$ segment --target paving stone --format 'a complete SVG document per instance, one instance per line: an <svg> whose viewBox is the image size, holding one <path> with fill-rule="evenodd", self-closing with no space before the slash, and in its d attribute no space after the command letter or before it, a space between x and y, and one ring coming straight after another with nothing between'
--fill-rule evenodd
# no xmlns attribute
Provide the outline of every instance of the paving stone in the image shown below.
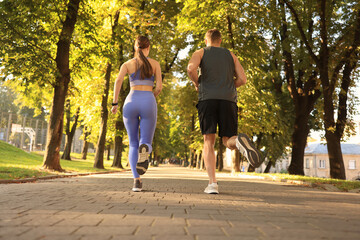
<svg viewBox="0 0 360 240"><path fill-rule="evenodd" d="M193 240L195 239L194 236L190 236L186 235L184 236L170 235L155 235L154 238L154 240L171 240L169 239L174 240Z"/></svg>
<svg viewBox="0 0 360 240"><path fill-rule="evenodd" d="M227 234L226 232L225 234L221 227L210 225L207 226L191 226L187 227L188 231L190 235L201 235L199 234L209 235L226 236Z"/></svg>
<svg viewBox="0 0 360 240"><path fill-rule="evenodd" d="M155 218L153 217L144 216L140 215L127 215L123 216L119 215L120 216L114 215L110 215L102 214L103 220L99 225L100 227L105 226L139 226L137 225L145 226L149 226L154 222Z"/></svg>
<svg viewBox="0 0 360 240"><path fill-rule="evenodd" d="M0 236L6 237L10 237L12 235L16 236L21 235L21 234L30 230L31 230L31 227L21 226L7 226L5 227L0 227Z"/></svg>
<svg viewBox="0 0 360 240"><path fill-rule="evenodd" d="M262 240L264 239L260 237L250 236L245 236L241 235L237 236L222 236L224 237L217 236L201 235L197 235L192 239L203 240Z"/></svg>
<svg viewBox="0 0 360 240"><path fill-rule="evenodd" d="M133 234L136 228L135 226L124 226L118 225L120 226L104 226L100 227L94 226L85 226L80 228L75 232L73 233L76 235L81 235L85 234L94 235L129 235Z"/></svg>
<svg viewBox="0 0 360 240"><path fill-rule="evenodd" d="M154 221L151 226L156 227L170 227L167 225L175 225L182 226L186 226L186 219L182 218L172 218L160 217L156 217L156 219L154 219Z"/></svg>
<svg viewBox="0 0 360 240"><path fill-rule="evenodd" d="M127 236L121 235L112 235L111 240L152 240L156 239L155 236L149 235L142 236L134 235L125 235ZM176 239L176 236L172 236L172 238L168 238L168 240ZM95 238L94 238L94 240L100 240Z"/></svg>
<svg viewBox="0 0 360 240"><path fill-rule="evenodd" d="M99 235L84 235L79 238L79 236L76 237L80 240L112 240L113 238L113 236L111 235L104 235L106 234L100 236L102 237L99 237ZM124 237L122 234L122 239L124 239ZM129 236L126 236L126 240L128 237Z"/></svg>
<svg viewBox="0 0 360 240"><path fill-rule="evenodd" d="M54 235L52 234L59 235L69 235L78 229L80 227L68 226L38 226L31 228L31 230L26 233L29 235L33 234L40 235Z"/></svg>
<svg viewBox="0 0 360 240"><path fill-rule="evenodd" d="M228 221L222 220L224 221L203 219L189 218L191 219L187 219L187 222L188 226L211 226L216 227L227 226L231 226Z"/></svg>
<svg viewBox="0 0 360 240"><path fill-rule="evenodd" d="M167 227L157 226L151 226L153 227L145 226L139 226L137 227L135 235L142 236L150 234L151 235L182 235L182 236L186 235L186 231L184 228L184 226L179 225L172 225L170 228L168 224Z"/></svg>

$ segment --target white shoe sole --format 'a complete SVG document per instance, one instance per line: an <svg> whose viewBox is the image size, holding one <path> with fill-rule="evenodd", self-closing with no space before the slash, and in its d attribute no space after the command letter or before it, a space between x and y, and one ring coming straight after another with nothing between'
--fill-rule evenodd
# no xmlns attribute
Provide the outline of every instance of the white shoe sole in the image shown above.
<svg viewBox="0 0 360 240"><path fill-rule="evenodd" d="M141 163L146 161L147 159L148 161L149 153L148 146L145 144L141 144L139 148L138 164L139 163ZM146 151L145 152L141 151L145 148Z"/></svg>
<svg viewBox="0 0 360 240"><path fill-rule="evenodd" d="M236 142L236 146L239 150L241 154L245 157L252 166L256 168L260 166L263 161L263 160L259 151L253 145L250 139L244 134L239 134L235 142ZM239 139L240 136L240 141Z"/></svg>
<svg viewBox="0 0 360 240"><path fill-rule="evenodd" d="M219 194L219 192L217 191L204 191L205 193L210 194Z"/></svg>

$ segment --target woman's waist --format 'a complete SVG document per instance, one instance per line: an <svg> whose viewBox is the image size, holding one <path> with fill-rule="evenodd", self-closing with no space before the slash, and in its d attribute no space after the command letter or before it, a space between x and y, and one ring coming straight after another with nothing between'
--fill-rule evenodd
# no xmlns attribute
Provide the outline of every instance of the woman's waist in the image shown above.
<svg viewBox="0 0 360 240"><path fill-rule="evenodd" d="M147 91L152 92L153 90L153 86L143 85L134 85L136 86L132 86L131 88L132 92L133 90L142 91Z"/></svg>

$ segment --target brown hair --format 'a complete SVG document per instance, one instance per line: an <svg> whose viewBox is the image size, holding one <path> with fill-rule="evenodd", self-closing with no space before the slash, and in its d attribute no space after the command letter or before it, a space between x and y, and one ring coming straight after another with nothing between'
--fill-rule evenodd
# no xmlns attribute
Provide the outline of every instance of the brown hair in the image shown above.
<svg viewBox="0 0 360 240"><path fill-rule="evenodd" d="M215 29L211 29L209 30L208 30L205 36L205 38L209 40L213 43L218 43L221 39L221 34L219 30Z"/></svg>
<svg viewBox="0 0 360 240"><path fill-rule="evenodd" d="M141 79L144 79L145 77L149 78L153 75L153 71L152 67L150 63L143 53L142 49L145 49L149 47L150 46L150 42L148 38L144 36L138 36L135 42L135 44L137 47L137 49L135 51L135 57L139 59L142 63L140 67L140 73Z"/></svg>

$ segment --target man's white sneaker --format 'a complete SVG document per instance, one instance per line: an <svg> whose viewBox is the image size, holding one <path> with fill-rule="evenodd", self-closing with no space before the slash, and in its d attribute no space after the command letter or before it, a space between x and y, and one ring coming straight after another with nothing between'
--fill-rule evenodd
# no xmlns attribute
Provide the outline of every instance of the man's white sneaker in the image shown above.
<svg viewBox="0 0 360 240"><path fill-rule="evenodd" d="M211 184L207 184L209 185L205 188L204 192L208 194L219 194L218 188L218 184L217 183L213 183Z"/></svg>

